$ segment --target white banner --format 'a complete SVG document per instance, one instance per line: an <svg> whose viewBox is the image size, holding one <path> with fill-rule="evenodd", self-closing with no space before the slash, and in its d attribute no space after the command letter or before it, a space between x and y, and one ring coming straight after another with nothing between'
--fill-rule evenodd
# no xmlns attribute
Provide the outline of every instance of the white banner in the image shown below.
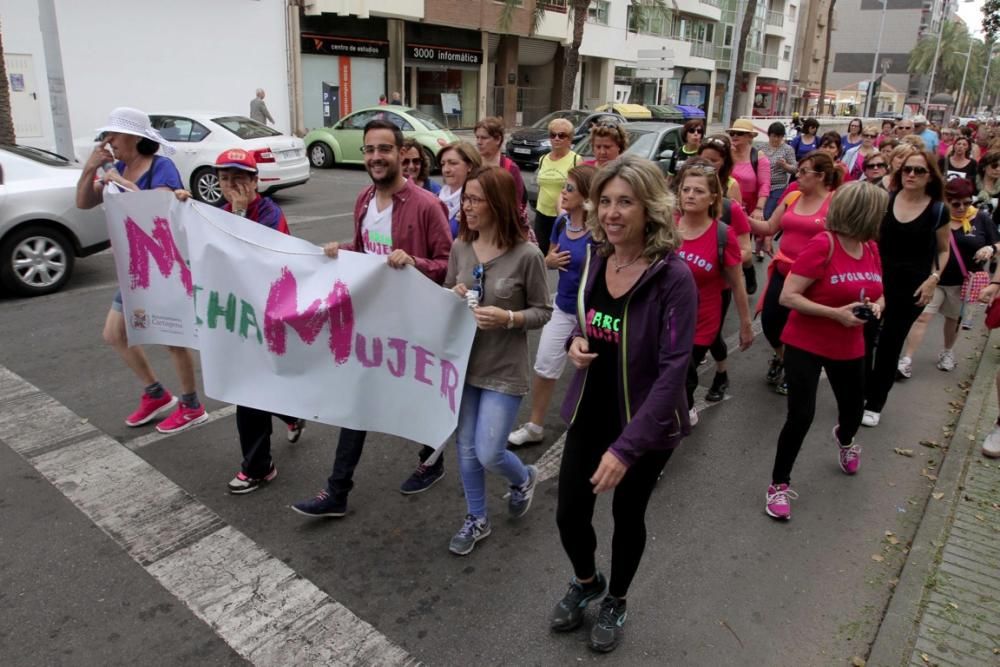
<svg viewBox="0 0 1000 667"><path fill-rule="evenodd" d="M336 260L327 259L317 246L197 202L179 203L167 192L146 192L105 196L123 293L130 336L200 348L205 393L216 399L344 427L395 434L434 447L440 446L455 428L475 325L466 304L410 267L400 270L388 268L383 257L343 251Z"/></svg>

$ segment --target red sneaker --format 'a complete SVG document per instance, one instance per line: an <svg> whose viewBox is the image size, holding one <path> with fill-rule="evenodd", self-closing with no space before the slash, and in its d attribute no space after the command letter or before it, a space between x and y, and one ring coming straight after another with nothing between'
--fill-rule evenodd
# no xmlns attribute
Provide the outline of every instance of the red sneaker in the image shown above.
<svg viewBox="0 0 1000 667"><path fill-rule="evenodd" d="M138 408L124 420L128 427L138 427L146 424L158 417L169 412L178 403L178 399L170 394L168 391L164 390L163 395L158 398L152 398L147 394L143 394Z"/></svg>
<svg viewBox="0 0 1000 667"><path fill-rule="evenodd" d="M203 405L193 409L181 404L173 413L156 426L156 430L161 433L168 434L178 433L208 420L208 416Z"/></svg>

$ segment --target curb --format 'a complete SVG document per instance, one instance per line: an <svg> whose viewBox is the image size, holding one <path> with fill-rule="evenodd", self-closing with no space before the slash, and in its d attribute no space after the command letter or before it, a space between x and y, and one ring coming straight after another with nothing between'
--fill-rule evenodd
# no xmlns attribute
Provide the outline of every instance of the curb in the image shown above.
<svg viewBox="0 0 1000 667"><path fill-rule="evenodd" d="M972 456L977 455L981 442L976 429L984 411L993 404L995 375L1000 359L997 354L991 354L994 345L1000 344L1000 328L981 337L980 344L973 340L973 352L978 350L980 357L964 407L954 429L932 493L944 493L942 500L933 500L929 493L923 517L911 544L910 551L871 648L867 662L870 667L898 667L909 663L916 641L921 617L927 577L937 569L939 556L952 523L963 479Z"/></svg>

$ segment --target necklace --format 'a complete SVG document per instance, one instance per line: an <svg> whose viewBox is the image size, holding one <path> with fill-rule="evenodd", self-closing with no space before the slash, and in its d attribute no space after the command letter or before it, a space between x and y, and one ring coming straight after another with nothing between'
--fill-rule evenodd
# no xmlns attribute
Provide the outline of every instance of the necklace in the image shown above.
<svg viewBox="0 0 1000 667"><path fill-rule="evenodd" d="M637 257L625 263L619 263L616 257L616 255L612 255L612 260L615 265L615 273L620 273L624 269L636 263L644 256L640 253Z"/></svg>
<svg viewBox="0 0 1000 667"><path fill-rule="evenodd" d="M585 227L583 226L575 227L569 224L566 225L566 230L574 233L578 233L584 231Z"/></svg>

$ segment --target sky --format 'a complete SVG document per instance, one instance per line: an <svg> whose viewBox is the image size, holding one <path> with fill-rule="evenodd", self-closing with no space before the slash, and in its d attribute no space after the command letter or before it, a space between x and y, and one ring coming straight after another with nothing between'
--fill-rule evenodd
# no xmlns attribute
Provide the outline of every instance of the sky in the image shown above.
<svg viewBox="0 0 1000 667"><path fill-rule="evenodd" d="M964 0L959 0L957 13L967 24L971 33L976 36L982 37L982 15L981 8L984 3L983 0L973 0L969 3Z"/></svg>

